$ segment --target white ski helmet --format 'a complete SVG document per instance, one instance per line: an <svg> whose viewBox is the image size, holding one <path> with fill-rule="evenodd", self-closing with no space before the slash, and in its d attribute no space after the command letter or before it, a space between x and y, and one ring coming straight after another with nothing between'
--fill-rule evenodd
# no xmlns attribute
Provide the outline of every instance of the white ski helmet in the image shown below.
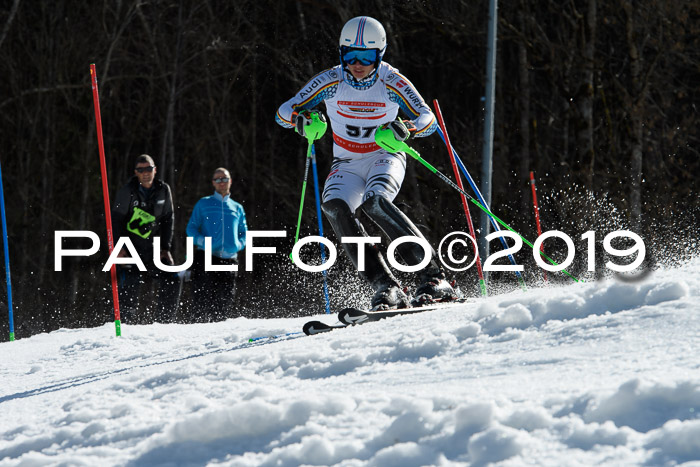
<svg viewBox="0 0 700 467"><path fill-rule="evenodd" d="M373 85L377 78L377 70L385 52L387 44L385 31L380 22L373 18L365 16L360 16L351 19L344 26L339 37L339 52L345 80L349 84L358 89L364 89ZM358 61L364 65L374 64L375 70L365 79L357 81L347 69L347 65L355 62Z"/></svg>
<svg viewBox="0 0 700 467"><path fill-rule="evenodd" d="M386 34L384 29L380 22L373 18L365 16L360 16L352 19L347 22L342 29L339 41L339 47L378 49L383 56L386 46Z"/></svg>

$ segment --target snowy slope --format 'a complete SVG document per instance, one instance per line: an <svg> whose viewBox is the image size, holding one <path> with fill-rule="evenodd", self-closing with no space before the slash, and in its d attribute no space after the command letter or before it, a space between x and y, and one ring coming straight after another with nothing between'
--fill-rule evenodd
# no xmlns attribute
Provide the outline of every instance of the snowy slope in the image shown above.
<svg viewBox="0 0 700 467"><path fill-rule="evenodd" d="M448 465L658 465L700 465L700 260L695 260L679 268L657 271L641 283L609 281L538 289L475 300L458 309L427 312L310 337L295 335L278 340L247 343L250 337L298 331L307 319L233 320L217 324L124 326L122 338L115 338L113 322L96 329L62 330L0 345L0 465L232 465L366 465L389 466Z"/></svg>

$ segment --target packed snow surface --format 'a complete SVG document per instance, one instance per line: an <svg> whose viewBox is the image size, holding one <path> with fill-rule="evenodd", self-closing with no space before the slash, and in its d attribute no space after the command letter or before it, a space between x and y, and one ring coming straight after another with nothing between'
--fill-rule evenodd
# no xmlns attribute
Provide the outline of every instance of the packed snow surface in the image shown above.
<svg viewBox="0 0 700 467"><path fill-rule="evenodd" d="M538 288L469 301L459 307L394 318L310 337L298 333L308 319L336 322L334 315L289 319L236 319L213 324L124 326L122 337L115 337L113 322L99 328L58 331L0 344L0 465L124 465L128 466L195 465L259 466L332 465L356 466L483 465L700 465L700 261L694 260L678 268L658 270L639 282L606 281ZM274 335L281 337L250 342L249 338Z"/></svg>

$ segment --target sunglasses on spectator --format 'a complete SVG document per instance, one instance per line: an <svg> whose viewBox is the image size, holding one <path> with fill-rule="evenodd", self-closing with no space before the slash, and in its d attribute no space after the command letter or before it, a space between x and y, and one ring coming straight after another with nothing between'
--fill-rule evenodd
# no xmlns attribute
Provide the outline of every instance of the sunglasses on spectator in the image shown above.
<svg viewBox="0 0 700 467"><path fill-rule="evenodd" d="M230 178L226 177L221 177L223 178L215 178L214 177L213 182L218 183L224 183L229 182Z"/></svg>
<svg viewBox="0 0 700 467"><path fill-rule="evenodd" d="M136 166L135 171L139 173L147 172L151 172L156 168L153 166L148 166L146 167L137 167Z"/></svg>

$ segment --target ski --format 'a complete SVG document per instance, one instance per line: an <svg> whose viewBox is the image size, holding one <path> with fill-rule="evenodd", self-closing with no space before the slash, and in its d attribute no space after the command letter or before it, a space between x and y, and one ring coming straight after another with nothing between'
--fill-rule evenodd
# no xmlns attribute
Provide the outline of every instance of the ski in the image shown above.
<svg viewBox="0 0 700 467"><path fill-rule="evenodd" d="M364 310L357 308L347 308L338 312L338 318L341 324L330 325L319 321L310 321L304 324L303 329L304 334L309 335L314 335L329 332L338 329L344 328L349 325L362 324L366 322L376 321L394 316L410 314L439 309L460 305L466 303L468 299L459 299L454 301L444 302L438 302L406 308L380 311Z"/></svg>
<svg viewBox="0 0 700 467"><path fill-rule="evenodd" d="M343 324L329 325L320 321L310 321L304 324L303 329L304 334L309 335L314 335L322 333L329 332L335 329L347 327Z"/></svg>
<svg viewBox="0 0 700 467"><path fill-rule="evenodd" d="M368 322L377 321L383 319L400 315L404 315L418 313L460 305L466 303L466 298L448 302L439 302L421 306L398 309L394 309L383 311L362 310L357 308L346 308L338 313L339 320L346 325L362 324Z"/></svg>

